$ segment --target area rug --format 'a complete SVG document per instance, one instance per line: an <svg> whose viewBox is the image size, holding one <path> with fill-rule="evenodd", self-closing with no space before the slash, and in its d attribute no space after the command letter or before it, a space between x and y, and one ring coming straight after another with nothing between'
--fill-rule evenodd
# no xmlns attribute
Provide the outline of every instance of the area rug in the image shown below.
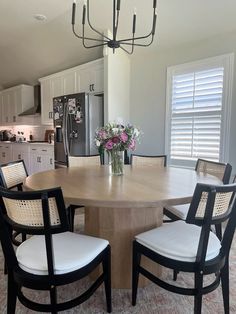
<svg viewBox="0 0 236 314"><path fill-rule="evenodd" d="M193 313L193 297L178 295L167 291L151 283L146 288L139 288L138 293L137 304L134 308L131 304L131 290L125 289L112 289L112 296L113 313L116 314L120 313L124 314L128 314L132 313L137 314L189 314ZM79 306L67 311L61 313L95 314L96 313L106 313L106 308L104 288L102 285L91 298ZM202 314L224 314L221 287L219 286L215 291L203 297ZM230 259L230 313L236 313L236 237L235 235L231 250ZM58 296L59 300L69 299L76 295L90 285L90 280L86 277L84 280L73 284L69 287L60 287L58 290ZM0 251L0 314L7 313L6 306L7 276L4 275L3 270L4 263L2 253ZM185 273L179 273L177 283L181 286L186 286L194 281L192 275ZM46 302L49 298L45 292L32 292L27 289L27 293L35 300L42 302ZM27 309L17 301L16 314L36 313ZM172 271L164 269L162 274L162 278L172 281ZM81 218L78 225L82 225ZM77 228L79 231L81 228Z"/></svg>

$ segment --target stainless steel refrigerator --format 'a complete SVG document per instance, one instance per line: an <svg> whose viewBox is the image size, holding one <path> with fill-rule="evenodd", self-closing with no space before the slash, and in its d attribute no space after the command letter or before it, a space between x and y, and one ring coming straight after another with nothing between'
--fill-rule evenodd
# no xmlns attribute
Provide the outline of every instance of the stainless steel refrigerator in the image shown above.
<svg viewBox="0 0 236 314"><path fill-rule="evenodd" d="M64 96L53 98L53 114L54 120L55 142L55 168L68 166L68 156L78 156L93 155L98 153L97 147L95 145L94 138L95 132L97 128L103 126L104 122L103 94L94 95L83 93L67 95Z"/></svg>

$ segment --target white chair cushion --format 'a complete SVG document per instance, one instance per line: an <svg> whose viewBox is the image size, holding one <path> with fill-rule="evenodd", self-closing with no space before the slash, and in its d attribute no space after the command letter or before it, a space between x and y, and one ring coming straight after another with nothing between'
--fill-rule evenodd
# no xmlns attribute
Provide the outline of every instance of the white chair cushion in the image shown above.
<svg viewBox="0 0 236 314"><path fill-rule="evenodd" d="M166 206L166 210L167 209L172 213L178 217L183 220L187 220L186 219L190 205L191 204L183 204L179 205L171 206Z"/></svg>
<svg viewBox="0 0 236 314"><path fill-rule="evenodd" d="M196 258L199 240L201 229L201 227L192 224L188 224L184 221L180 220L175 222L170 223L166 223L159 227L143 233L138 235L135 237L138 242L146 247L163 256L176 260L190 262L194 262ZM214 259L219 253L221 247L221 243L214 233L210 232L208 247L206 256L206 260Z"/></svg>
<svg viewBox="0 0 236 314"><path fill-rule="evenodd" d="M97 238L78 234L70 232L66 232L64 233L54 234L53 237L54 261L54 270L55 274L65 274L81 268L89 263L106 248L109 243L107 240ZM47 275L48 273L45 240L45 236L38 235L40 236L33 236L22 243L17 249L16 254L19 265L22 269L30 273L38 275Z"/></svg>

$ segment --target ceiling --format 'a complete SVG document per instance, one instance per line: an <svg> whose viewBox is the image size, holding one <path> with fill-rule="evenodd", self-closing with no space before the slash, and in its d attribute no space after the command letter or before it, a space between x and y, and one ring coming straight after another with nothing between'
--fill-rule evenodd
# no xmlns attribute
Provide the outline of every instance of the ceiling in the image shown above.
<svg viewBox="0 0 236 314"><path fill-rule="evenodd" d="M102 56L102 48L90 49L83 48L80 40L75 38L71 30L71 10L72 0L20 0L14 1L0 0L0 88L4 88L22 83L35 84L38 78L51 74L70 67L90 61ZM158 0L158 7L157 33L153 45L148 48L138 48L135 53L140 53L145 49L150 51L168 49L175 46L201 40L236 30L236 22L235 18L236 6L236 0ZM150 31L152 23L152 0L121 0L121 13L118 37L129 37L131 33L133 8L136 7L137 13L137 35L142 35ZM91 14L91 22L102 31L111 28L112 0L90 0ZM48 16L46 21L40 22L34 19L32 15L40 13ZM78 0L80 8L84 0ZM76 21L80 22L81 11Z"/></svg>

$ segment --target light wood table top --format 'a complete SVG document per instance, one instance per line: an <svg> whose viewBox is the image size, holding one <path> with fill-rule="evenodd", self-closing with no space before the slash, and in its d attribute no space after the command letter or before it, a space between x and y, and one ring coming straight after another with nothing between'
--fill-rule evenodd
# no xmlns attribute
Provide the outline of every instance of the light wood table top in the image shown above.
<svg viewBox="0 0 236 314"><path fill-rule="evenodd" d="M192 196L197 182L216 184L222 183L215 177L201 173L198 173L193 170L169 167L161 168L146 166L139 167L125 166L124 176L109 176L109 166L91 166L76 168L58 169L34 174L25 179L24 185L28 189L36 190L61 186L63 191L64 197L67 204L85 205L85 233L89 235L100 237L108 240L111 246L111 256L112 288L131 288L132 243L135 235L159 226L162 224L163 216L163 206L167 204L177 204L191 201ZM162 270L145 258L141 262L153 272L159 272ZM139 286L143 286L149 284L148 280L141 276L139 282Z"/></svg>
<svg viewBox="0 0 236 314"><path fill-rule="evenodd" d="M34 174L26 178L24 185L29 189L36 190L61 186L63 191L64 197L67 203L82 204L86 206L113 207L119 208L140 207L155 207L167 203L173 203L186 201L190 200L197 182L216 184L221 184L221 181L214 176L201 173L188 169L170 167L162 168L156 168L148 166L137 167L125 166L124 176L109 176L109 166L90 166L84 167L62 168Z"/></svg>

